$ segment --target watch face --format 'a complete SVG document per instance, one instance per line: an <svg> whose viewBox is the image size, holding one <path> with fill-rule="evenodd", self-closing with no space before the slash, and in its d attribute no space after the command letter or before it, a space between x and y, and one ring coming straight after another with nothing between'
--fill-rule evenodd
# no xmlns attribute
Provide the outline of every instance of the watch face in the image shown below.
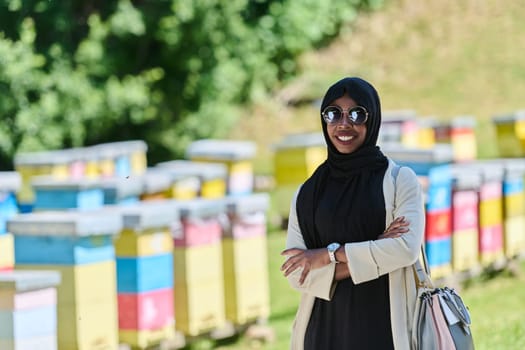
<svg viewBox="0 0 525 350"><path fill-rule="evenodd" d="M340 245L337 243L332 243L328 245L327 249L331 251L334 251L338 249Z"/></svg>

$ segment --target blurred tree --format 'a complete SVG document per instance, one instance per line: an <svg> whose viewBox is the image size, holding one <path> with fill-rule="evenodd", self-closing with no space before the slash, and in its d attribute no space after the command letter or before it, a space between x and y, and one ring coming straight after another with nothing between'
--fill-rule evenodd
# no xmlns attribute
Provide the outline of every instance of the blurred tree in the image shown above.
<svg viewBox="0 0 525 350"><path fill-rule="evenodd" d="M324 44L337 35L342 25L354 20L358 11L377 8L383 0L334 0L329 2L314 0L121 0L117 1L85 0L66 2L51 0L4 0L0 5L0 119L0 168L10 168L13 155L17 152L73 147L120 140L143 139L149 144L149 159L152 163L182 155L188 142L198 138L221 137L242 113L241 104L262 98L278 84L295 74L297 55Z"/></svg>

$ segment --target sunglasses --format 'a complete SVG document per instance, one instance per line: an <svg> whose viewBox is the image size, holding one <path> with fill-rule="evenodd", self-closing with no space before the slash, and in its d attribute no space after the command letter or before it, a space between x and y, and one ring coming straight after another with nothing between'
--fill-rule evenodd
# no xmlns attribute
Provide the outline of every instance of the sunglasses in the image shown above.
<svg viewBox="0 0 525 350"><path fill-rule="evenodd" d="M357 125L361 125L365 124L368 118L368 112L364 107L360 106L355 107L351 108L347 111L347 117L348 122ZM336 124L341 123L344 112L340 107L336 106L327 106L321 114L323 118L327 124Z"/></svg>

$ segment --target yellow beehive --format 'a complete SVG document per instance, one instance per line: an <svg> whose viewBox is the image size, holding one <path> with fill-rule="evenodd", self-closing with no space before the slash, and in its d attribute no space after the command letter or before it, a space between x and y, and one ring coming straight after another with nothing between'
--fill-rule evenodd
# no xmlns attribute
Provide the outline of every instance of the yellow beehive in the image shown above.
<svg viewBox="0 0 525 350"><path fill-rule="evenodd" d="M201 282L201 280L211 280L218 279L222 281L222 256L221 245L218 243L195 246L185 247L174 247L174 263L175 285L180 281L190 283L197 282Z"/></svg>
<svg viewBox="0 0 525 350"><path fill-rule="evenodd" d="M417 148L429 149L434 147L435 143L435 132L434 128L435 120L429 117L418 120L417 143Z"/></svg>
<svg viewBox="0 0 525 350"><path fill-rule="evenodd" d="M98 165L98 172L100 176L111 176L116 175L120 176L141 175L147 170L147 157L146 159L147 144L141 140L130 140L128 141L123 141L104 143L92 146L92 149L97 153Z"/></svg>
<svg viewBox="0 0 525 350"><path fill-rule="evenodd" d="M511 194L505 194L504 199L504 205L505 211L504 213L505 217L509 217L520 216L525 214L525 192L516 192Z"/></svg>
<svg viewBox="0 0 525 350"><path fill-rule="evenodd" d="M223 249L224 287L226 315L227 319L235 324L244 324L250 321L269 316L269 289L268 266L266 244L266 236L260 234L260 236L241 238L224 238L222 243Z"/></svg>
<svg viewBox="0 0 525 350"><path fill-rule="evenodd" d="M67 179L69 176L70 153L62 151L47 151L45 152L40 152L20 153L15 155L14 164L15 170L20 174L22 181L21 188L17 191L17 196L19 203L33 203L35 199L35 195L31 183L32 178L36 176L45 175L51 176L58 179Z"/></svg>
<svg viewBox="0 0 525 350"><path fill-rule="evenodd" d="M229 285L225 289L225 306L226 318L235 324L244 325L255 320L268 318L270 313L269 298L269 288L267 282L267 270L264 271L260 270L249 274L247 273L238 277L238 280L242 280L242 283L229 283L232 281L225 281Z"/></svg>
<svg viewBox="0 0 525 350"><path fill-rule="evenodd" d="M481 200L479 206L479 217L480 225L483 227L498 225L503 224L503 205L502 198L495 198L489 199Z"/></svg>
<svg viewBox="0 0 525 350"><path fill-rule="evenodd" d="M109 350L118 349L118 332L117 299L115 261L106 261L90 264L61 266L55 265L17 265L15 269L26 270L54 270L60 272L62 283L57 287L58 295L57 311L58 315L58 328L57 332L59 350Z"/></svg>
<svg viewBox="0 0 525 350"><path fill-rule="evenodd" d="M12 269L14 266L14 239L12 234L7 233L0 235L0 271L8 269Z"/></svg>
<svg viewBox="0 0 525 350"><path fill-rule="evenodd" d="M495 126L498 148L500 157L521 157L525 155L525 111L518 111L510 115L498 116L493 118L493 122Z"/></svg>
<svg viewBox="0 0 525 350"><path fill-rule="evenodd" d="M130 155L130 160L132 172L133 175L142 174L146 171L147 167L147 157L146 150L144 149L140 149L140 147L138 147L132 151Z"/></svg>
<svg viewBox="0 0 525 350"><path fill-rule="evenodd" d="M525 252L525 216L524 215L520 216L506 217L504 224L504 247L505 255L510 258L517 256Z"/></svg>
<svg viewBox="0 0 525 350"><path fill-rule="evenodd" d="M125 256L129 257L157 255L172 252L173 248L173 241L170 232L167 230L162 231L158 230L146 230L142 232L137 232L130 229L124 229L114 241L116 256Z"/></svg>
<svg viewBox="0 0 525 350"><path fill-rule="evenodd" d="M489 251L484 251L480 252L480 260L482 265L484 266L488 266L495 263L502 261L505 257L504 250L502 249L497 249L499 250Z"/></svg>
<svg viewBox="0 0 525 350"><path fill-rule="evenodd" d="M186 160L174 160L156 164L159 168L170 173L173 185L170 192L172 198L179 199L192 199L198 196L210 199L223 198L226 194L226 190L227 170L224 164L208 162L201 162Z"/></svg>
<svg viewBox="0 0 525 350"><path fill-rule="evenodd" d="M58 310L58 340L59 350L106 350L118 349L118 321L116 305L115 301L101 302L86 304L79 303L65 306L59 305Z"/></svg>
<svg viewBox="0 0 525 350"><path fill-rule="evenodd" d="M188 177L175 180L174 181L171 188L168 191L168 198L172 198L180 200L188 200L198 198L201 186L200 180L196 177L190 176Z"/></svg>
<svg viewBox="0 0 525 350"><path fill-rule="evenodd" d="M437 279L445 277L451 275L452 271L452 265L451 263L447 263L445 264L433 266L430 269L432 278L436 278Z"/></svg>
<svg viewBox="0 0 525 350"><path fill-rule="evenodd" d="M141 330L119 330L119 339L122 343L129 344L133 344L137 346L141 349L146 349L152 347L158 346L163 340L172 339L175 337L175 330L173 325L168 325L163 328L152 330L145 329Z"/></svg>
<svg viewBox="0 0 525 350"><path fill-rule="evenodd" d="M382 122L379 137L379 143L384 144L392 143L401 144L407 147L418 147L418 131L419 127L417 121L417 113L413 110L391 110L382 112Z"/></svg>
<svg viewBox="0 0 525 350"><path fill-rule="evenodd" d="M304 134L292 134L287 136L278 144L274 147L274 175L278 186L290 184L299 184L308 178L321 163L325 160L327 155L326 144L322 133L306 133Z"/></svg>
<svg viewBox="0 0 525 350"><path fill-rule="evenodd" d="M224 307L224 289L221 245L217 242L213 244L174 247L174 291L175 299L174 306L175 310L176 329L189 336L195 336L223 326L225 322Z"/></svg>
<svg viewBox="0 0 525 350"><path fill-rule="evenodd" d="M476 119L470 116L455 117L451 122L451 132L450 141L452 145L455 160L460 162L463 161L471 161L477 159L477 145L475 129L476 129Z"/></svg>
<svg viewBox="0 0 525 350"><path fill-rule="evenodd" d="M226 321L225 316L223 286L222 280L208 280L194 281L191 283L175 282L175 300L174 304L176 325L175 328L187 336L197 336L219 328L223 327Z"/></svg>
<svg viewBox="0 0 525 350"><path fill-rule="evenodd" d="M201 187L201 197L211 199L224 197L226 193L226 182L224 178L217 178L213 179L210 179L202 182Z"/></svg>
<svg viewBox="0 0 525 350"><path fill-rule="evenodd" d="M277 185L292 183L297 184L301 183L309 177L315 170L326 158L326 147L322 146L317 147L288 149L279 151L275 156L275 174Z"/></svg>
<svg viewBox="0 0 525 350"><path fill-rule="evenodd" d="M452 233L452 265L454 271L463 271L475 268L479 265L478 235L477 229L475 228L459 230Z"/></svg>
<svg viewBox="0 0 525 350"><path fill-rule="evenodd" d="M220 163L226 166L227 172L227 193L234 195L245 194L253 192L254 178L252 161L256 152L256 144L251 141L231 140L209 139L193 141L188 147L186 151L186 158L190 159L194 161Z"/></svg>
<svg viewBox="0 0 525 350"><path fill-rule="evenodd" d="M222 242L223 262L225 277L239 275L252 271L267 270L268 266L266 244L267 246L266 236L262 235L257 235L259 236L240 238L223 238Z"/></svg>

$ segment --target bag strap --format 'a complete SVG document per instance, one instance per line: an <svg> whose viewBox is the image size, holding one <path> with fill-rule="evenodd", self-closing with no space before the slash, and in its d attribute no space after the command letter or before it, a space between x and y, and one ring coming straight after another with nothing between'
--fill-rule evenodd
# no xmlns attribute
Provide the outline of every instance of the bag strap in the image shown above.
<svg viewBox="0 0 525 350"><path fill-rule="evenodd" d="M423 243L420 248L423 259L423 265L422 267L419 257L416 261L412 266L418 281L418 284L422 286L432 287L433 285L430 276L431 276L427 258ZM392 169L392 175L394 182L394 210L396 205L397 185L397 179L401 166L395 163Z"/></svg>

